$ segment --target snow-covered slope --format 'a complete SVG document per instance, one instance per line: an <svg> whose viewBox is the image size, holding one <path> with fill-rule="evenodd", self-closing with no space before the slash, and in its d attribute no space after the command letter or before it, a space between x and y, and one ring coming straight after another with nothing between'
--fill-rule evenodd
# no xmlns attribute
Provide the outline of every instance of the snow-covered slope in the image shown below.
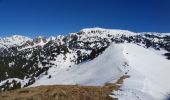
<svg viewBox="0 0 170 100"><path fill-rule="evenodd" d="M73 84L92 85L103 85L108 82L112 80L116 80L117 79L125 73L127 72L126 67L127 66L123 66L126 61L123 55L123 49L121 45L117 45L116 44L112 45L101 55L92 61L85 62L85 63L73 66L70 68L66 70L61 70L58 72L56 72L48 73L53 76L49 79L46 78L48 77L43 77L36 81L34 85L32 86L45 85L64 84Z"/></svg>
<svg viewBox="0 0 170 100"><path fill-rule="evenodd" d="M92 85L103 85L108 82L113 82L118 79L123 75L127 73L130 77L131 78L126 79L126 80L121 88L121 91L117 91L113 92L115 94L114 97L118 97L121 100L161 100L167 96L169 92L170 88L170 79L168 79L168 76L170 72L170 62L161 55L155 52L151 52L154 50L150 50L142 47L135 44L130 44L127 43L123 44L113 44L106 49L106 51L98 57L91 61L86 62L81 64L72 66L71 68L65 69L61 69L55 72L49 72L50 75L51 73L51 78L48 79L48 76L39 78L32 86L46 85L63 84L71 84Z"/></svg>
<svg viewBox="0 0 170 100"><path fill-rule="evenodd" d="M114 93L118 95L116 96L122 98L121 100L126 100L128 99L126 98L131 99L133 94L134 97L135 95L139 98L134 100L142 99L140 100L147 100L143 98L147 97L145 96L141 96L141 92L142 92L155 98L153 100L157 99L160 100L164 100L167 95L168 97L170 90L170 79L168 78L170 71L170 61L164 58L163 55L161 55L157 53L152 50L147 49L137 45L131 44L123 44L124 51L123 52L131 68L130 69L130 73L129 71L130 78L125 81L121 91L117 91ZM151 99L146 99L149 100Z"/></svg>

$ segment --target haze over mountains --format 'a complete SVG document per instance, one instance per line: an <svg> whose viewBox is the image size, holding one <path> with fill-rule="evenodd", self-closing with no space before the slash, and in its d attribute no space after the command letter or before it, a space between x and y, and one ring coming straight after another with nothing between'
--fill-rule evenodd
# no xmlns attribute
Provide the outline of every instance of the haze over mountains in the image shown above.
<svg viewBox="0 0 170 100"><path fill-rule="evenodd" d="M87 28L75 33L71 33L66 36L58 35L60 36L54 36L47 38L40 36L34 39L22 36L16 35L10 37L4 38L0 38L0 91L6 91L20 88L29 87L33 87L43 85L54 85L58 84L63 85L73 85L78 84L88 86L102 86L108 83L114 83L121 77L125 75L129 76L118 91L113 91L111 97L117 98L121 100L162 100L170 95L170 80L168 76L170 72L170 33L159 33L147 32L137 33L126 30L111 29L95 28Z"/></svg>

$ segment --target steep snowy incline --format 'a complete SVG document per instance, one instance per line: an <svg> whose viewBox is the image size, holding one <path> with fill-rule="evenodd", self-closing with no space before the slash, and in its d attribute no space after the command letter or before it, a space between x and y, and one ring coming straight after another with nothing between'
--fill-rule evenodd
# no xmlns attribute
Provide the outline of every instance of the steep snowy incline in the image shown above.
<svg viewBox="0 0 170 100"><path fill-rule="evenodd" d="M70 69L57 71L56 71L55 75L54 73L49 73L53 76L49 79L46 78L48 77L43 77L36 81L34 85L33 83L33 86L45 85L64 84L72 84L91 85L103 85L108 82L110 81L119 79L123 74L127 72L128 69L123 65L126 63L126 59L124 59L123 53L123 49L121 45L117 44L113 44L109 47L108 47L104 53L98 57L91 61L86 62L81 64L72 66Z"/></svg>
<svg viewBox="0 0 170 100"><path fill-rule="evenodd" d="M135 95L139 98L138 99L132 99L134 100L138 100L140 97L140 99L144 100L146 99L142 99L147 96L141 96L140 92L142 92L155 98L154 100L164 100L168 95L170 91L170 80L168 76L169 76L170 72L170 64L169 60L165 59L162 55L158 54L152 50L144 48L140 46L133 44L125 44L127 43L123 44L124 51L123 52L125 57L128 61L129 64L131 68L129 73L128 73L130 76L130 78L126 79L122 88L122 91L118 91L114 92L120 100L127 100L128 98L130 99L133 97L130 95Z"/></svg>

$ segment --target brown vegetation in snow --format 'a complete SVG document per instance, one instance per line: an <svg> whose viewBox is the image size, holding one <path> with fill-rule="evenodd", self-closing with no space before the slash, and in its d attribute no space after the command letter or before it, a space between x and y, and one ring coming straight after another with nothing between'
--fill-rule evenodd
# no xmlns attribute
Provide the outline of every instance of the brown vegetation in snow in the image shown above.
<svg viewBox="0 0 170 100"><path fill-rule="evenodd" d="M114 91L118 90L121 86L122 83L123 85L123 80L129 77L130 76L123 76L115 83L110 83L104 84L106 85L102 87L100 86L88 86L70 85L59 85L43 86L27 88L15 90L5 92L1 93L0 94L0 100L117 100L116 98L114 99L109 96L110 95L112 91Z"/></svg>

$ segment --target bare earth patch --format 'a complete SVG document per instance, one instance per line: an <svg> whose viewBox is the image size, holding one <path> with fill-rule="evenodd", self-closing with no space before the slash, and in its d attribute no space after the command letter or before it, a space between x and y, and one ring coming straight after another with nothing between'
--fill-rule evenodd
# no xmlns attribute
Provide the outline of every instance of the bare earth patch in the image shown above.
<svg viewBox="0 0 170 100"><path fill-rule="evenodd" d="M129 77L130 76L124 75L115 83L108 83L104 86L103 87L97 86L88 86L70 85L57 85L43 86L28 88L14 90L0 93L0 100L117 100L116 98L114 99L109 96L113 90L114 91L115 91L119 89L123 83L123 80Z"/></svg>

